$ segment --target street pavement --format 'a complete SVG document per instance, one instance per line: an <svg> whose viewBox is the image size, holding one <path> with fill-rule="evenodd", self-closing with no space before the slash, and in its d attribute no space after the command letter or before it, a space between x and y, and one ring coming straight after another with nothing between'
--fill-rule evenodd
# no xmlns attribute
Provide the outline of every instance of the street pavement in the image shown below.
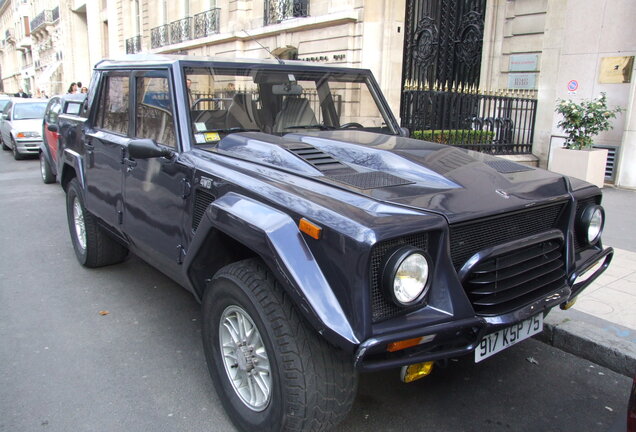
<svg viewBox="0 0 636 432"><path fill-rule="evenodd" d="M201 347L199 306L185 290L134 256L120 265L94 269L82 268L76 261L68 235L63 192L58 184L43 185L39 177L38 160L13 161L9 153L0 151L0 390L0 432L27 431L233 431L210 381ZM612 424L622 421L632 378L599 364L597 360L556 349L561 336L570 334L566 324L588 325L610 337L617 331L620 337L628 326L614 323L593 308L564 311L566 318L552 327L552 346L536 340L528 340L475 365L470 355L436 368L431 376L411 384L400 384L396 370L361 375L358 395L351 414L337 430L343 432L374 430L390 431L415 430L454 431L608 431ZM608 221L606 242L633 254L627 234L613 228L614 214L626 210L624 223L629 224L630 202L635 204L633 192L606 190ZM609 298L604 304L619 308L626 300ZM629 275L616 275L617 280L605 281L620 292L617 282ZM601 285L591 293L599 297L607 288ZM576 307L585 307L586 292Z"/></svg>

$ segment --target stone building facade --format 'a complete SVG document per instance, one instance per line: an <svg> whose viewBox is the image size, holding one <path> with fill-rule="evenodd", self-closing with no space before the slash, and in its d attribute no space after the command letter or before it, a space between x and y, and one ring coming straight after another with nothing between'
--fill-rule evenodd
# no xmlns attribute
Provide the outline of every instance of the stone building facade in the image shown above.
<svg viewBox="0 0 636 432"><path fill-rule="evenodd" d="M400 97L404 86L402 72L407 4L414 0L0 0L0 75L5 92L14 92L21 87L33 92L41 88L49 94L64 92L72 81L89 82L92 65L101 59L131 53L157 53L256 58L270 58L269 51L281 56L320 63L369 68L373 71L395 113L400 113ZM616 120L613 130L600 136L597 143L615 148L614 180L617 185L636 188L636 72L628 83L601 83L602 63L606 57L628 57L636 55L636 28L631 23L636 17L636 3L632 0L486 0L480 79L480 88L494 91L520 87L534 91L538 100L532 152L542 166L547 166L551 149L564 141L554 111L557 98L579 100L607 92L609 104L626 109ZM577 81L577 90L567 90L570 81ZM452 0L417 0L447 2Z"/></svg>

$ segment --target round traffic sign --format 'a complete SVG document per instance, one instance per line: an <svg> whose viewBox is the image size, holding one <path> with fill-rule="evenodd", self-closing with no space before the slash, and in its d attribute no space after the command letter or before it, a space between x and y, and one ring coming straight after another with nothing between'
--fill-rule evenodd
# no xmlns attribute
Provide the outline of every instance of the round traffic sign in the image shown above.
<svg viewBox="0 0 636 432"><path fill-rule="evenodd" d="M567 85L568 92L569 91L576 91L578 88L578 81L576 80L570 80Z"/></svg>

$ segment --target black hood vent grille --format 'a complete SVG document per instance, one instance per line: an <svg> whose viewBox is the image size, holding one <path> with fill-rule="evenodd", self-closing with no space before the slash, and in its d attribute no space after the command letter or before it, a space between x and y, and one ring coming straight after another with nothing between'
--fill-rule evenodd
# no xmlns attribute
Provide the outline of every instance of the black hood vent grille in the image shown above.
<svg viewBox="0 0 636 432"><path fill-rule="evenodd" d="M340 162L328 154L312 146L304 146L300 147L294 147L287 149L310 164L320 171L322 172L334 170L348 169L353 170L346 165Z"/></svg>
<svg viewBox="0 0 636 432"><path fill-rule="evenodd" d="M402 185L413 184L414 182L380 171L371 171L371 172L331 175L329 178L338 182L342 183L364 190L381 188Z"/></svg>

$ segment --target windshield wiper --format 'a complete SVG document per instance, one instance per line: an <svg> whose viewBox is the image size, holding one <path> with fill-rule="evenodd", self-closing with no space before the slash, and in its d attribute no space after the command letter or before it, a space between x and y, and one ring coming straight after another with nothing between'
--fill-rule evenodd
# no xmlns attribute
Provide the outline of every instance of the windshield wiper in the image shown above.
<svg viewBox="0 0 636 432"><path fill-rule="evenodd" d="M286 127L284 128L285 130L290 129L312 129L329 130L333 130L337 129L335 127L322 124L313 124L309 125L299 125Z"/></svg>

